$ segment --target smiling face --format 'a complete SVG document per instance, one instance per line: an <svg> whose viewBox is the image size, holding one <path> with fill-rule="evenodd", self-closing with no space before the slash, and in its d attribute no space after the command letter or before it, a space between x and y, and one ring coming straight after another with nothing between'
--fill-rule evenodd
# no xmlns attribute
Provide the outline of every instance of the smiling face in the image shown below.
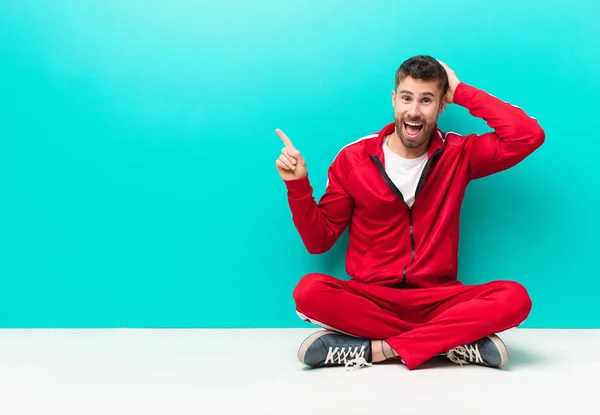
<svg viewBox="0 0 600 415"><path fill-rule="evenodd" d="M399 84L397 90L392 92L392 102L394 113L396 132L403 146L408 149L422 150L426 149L433 130L436 128L438 116L442 113L445 107L445 100L442 96L438 81L434 80L425 81L407 76Z"/></svg>
<svg viewBox="0 0 600 415"><path fill-rule="evenodd" d="M447 74L443 66L435 59L430 56L421 55L410 58L403 62L396 72L395 77L395 88L392 94L392 104L394 109L395 131L391 138L389 145L392 150L404 157L418 157L427 151L429 140L436 126L438 117L445 109L448 86Z"/></svg>

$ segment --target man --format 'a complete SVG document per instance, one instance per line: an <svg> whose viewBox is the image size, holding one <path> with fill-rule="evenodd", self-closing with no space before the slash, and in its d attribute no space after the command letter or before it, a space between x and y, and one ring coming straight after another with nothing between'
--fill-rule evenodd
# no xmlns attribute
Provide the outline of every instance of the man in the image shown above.
<svg viewBox="0 0 600 415"><path fill-rule="evenodd" d="M293 293L298 314L302 319L327 329L310 335L300 346L298 357L303 364L313 367L344 365L350 369L395 358L412 370L436 355L445 355L453 362L462 364L473 363L498 368L508 363L508 350L496 333L520 325L527 317L532 306L526 288L514 281L495 281L479 285L465 285L457 280L459 216L465 190L470 181L505 170L519 163L543 143L545 135L539 124L520 109L461 81L447 65L428 56L416 56L404 62L397 71L392 99L394 123L343 148L335 158L329 170L326 191L318 203L314 200L304 157L281 130L276 130L285 145L275 165L286 186L294 223L308 251L313 254L327 252L349 225L349 243L345 268L352 279L348 281L317 273L307 275L300 280ZM451 102L467 108L471 115L485 120L494 132L464 136L440 131L437 125L438 117Z"/></svg>

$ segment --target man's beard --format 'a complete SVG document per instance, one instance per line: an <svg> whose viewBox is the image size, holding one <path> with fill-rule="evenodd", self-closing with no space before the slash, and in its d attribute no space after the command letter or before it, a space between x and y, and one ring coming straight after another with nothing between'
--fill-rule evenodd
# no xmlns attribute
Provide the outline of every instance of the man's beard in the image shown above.
<svg viewBox="0 0 600 415"><path fill-rule="evenodd" d="M427 123L424 119L415 119L409 118L399 119L395 118L395 124L396 132L405 148L418 148L424 145L430 138L434 128L435 128L435 122L432 124ZM416 137L410 137L405 134L405 129L404 123L405 121L411 123L419 124L423 124L420 131Z"/></svg>

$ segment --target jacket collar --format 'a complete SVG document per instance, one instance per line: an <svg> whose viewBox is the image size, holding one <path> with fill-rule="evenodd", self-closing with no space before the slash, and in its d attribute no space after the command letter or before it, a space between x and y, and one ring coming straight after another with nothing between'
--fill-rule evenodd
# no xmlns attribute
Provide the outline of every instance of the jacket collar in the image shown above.
<svg viewBox="0 0 600 415"><path fill-rule="evenodd" d="M378 157L382 163L384 163L383 144L386 137L394 132L395 128L395 123L390 123L384 127L378 134L378 137L372 141L372 148L369 149L369 153ZM439 149L443 149L445 146L445 134L436 126L433 131L429 142L428 153L428 157L432 157L435 151Z"/></svg>

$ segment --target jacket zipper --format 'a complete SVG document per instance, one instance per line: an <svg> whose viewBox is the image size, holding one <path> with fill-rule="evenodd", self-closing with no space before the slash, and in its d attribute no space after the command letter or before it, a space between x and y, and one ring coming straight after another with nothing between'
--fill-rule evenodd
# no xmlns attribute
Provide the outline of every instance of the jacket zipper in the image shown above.
<svg viewBox="0 0 600 415"><path fill-rule="evenodd" d="M406 204L404 197L399 189L395 185L385 170L383 165L378 157L374 155L370 155L371 159L375 162L384 180L395 194L396 194L408 209L411 246L412 251L411 256L411 260L409 264L405 265L402 276L402 283L406 283L407 279L407 270L408 266L413 264L415 259L415 243L413 227L413 223L412 208ZM442 149L437 149L428 160L419 179L415 193L415 200L412 204L416 203L416 199L423 187L426 180L428 171L433 161L442 151Z"/></svg>

